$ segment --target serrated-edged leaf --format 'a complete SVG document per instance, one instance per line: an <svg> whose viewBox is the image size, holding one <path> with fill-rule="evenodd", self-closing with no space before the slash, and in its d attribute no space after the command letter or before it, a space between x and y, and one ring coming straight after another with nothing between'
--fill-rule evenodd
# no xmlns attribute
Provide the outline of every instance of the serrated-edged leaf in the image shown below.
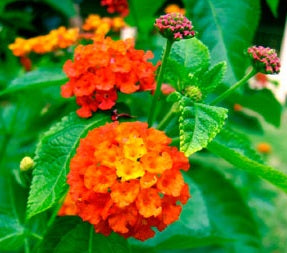
<svg viewBox="0 0 287 253"><path fill-rule="evenodd" d="M222 0L203 0L199 1L183 0L185 6L187 11L187 15L192 21L194 25L194 29L198 32L198 36L209 48L213 64L219 61L227 61L227 75L225 81L230 85L236 82L239 78L243 76L248 62L248 60L244 54L244 52L251 43L258 24L260 12L260 0L242 0L238 1Z"/></svg>
<svg viewBox="0 0 287 253"><path fill-rule="evenodd" d="M202 194L206 204L209 218L214 227L221 233L233 239L232 241L225 244L226 252L234 252L239 253L243 252L250 253L257 253L261 252L261 240L256 223L253 218L251 212L246 204L237 190L223 175L211 168L206 168L195 164L192 169L188 173L192 180L196 183Z"/></svg>
<svg viewBox="0 0 287 253"><path fill-rule="evenodd" d="M64 233L60 235L60 239L56 239L58 240L52 251L54 253L61 253L84 252L91 253L95 252L100 253L129 253L130 249L126 239L115 233L108 236L99 233L95 233L94 228L91 224L81 222ZM56 230L59 228L55 227L54 229Z"/></svg>
<svg viewBox="0 0 287 253"><path fill-rule="evenodd" d="M189 77L188 76L189 73L194 73L200 71L207 70L210 65L210 57L208 48L199 40L194 38L186 40L182 40L174 44L171 51L167 64L166 81L173 84L177 84L177 82L188 82Z"/></svg>
<svg viewBox="0 0 287 253"><path fill-rule="evenodd" d="M24 230L23 226L19 224L18 220L7 215L0 214L0 250L6 251L11 250L15 250L19 248L23 245L25 237Z"/></svg>
<svg viewBox="0 0 287 253"><path fill-rule="evenodd" d="M199 80L198 86L203 94L203 96L205 96L213 91L223 80L226 71L227 65L226 67L226 62L221 62L215 65L201 76Z"/></svg>
<svg viewBox="0 0 287 253"><path fill-rule="evenodd" d="M219 133L224 124L226 118L228 110L224 108L198 103L193 103L190 99L186 97L182 97L180 101L180 115L179 119L180 141L180 150L184 152L186 156L190 156L193 153L202 149L206 147L211 140Z"/></svg>
<svg viewBox="0 0 287 253"><path fill-rule="evenodd" d="M29 218L50 208L58 202L67 189L66 176L69 170L69 163L72 156L74 154L80 138L86 134L88 130L102 125L109 120L109 116L102 113L98 113L93 117L87 120L79 118L75 113L71 113L70 115L63 118L62 121L57 124L45 133L37 147L36 152L36 157L35 159L36 165L33 171L33 178L30 192L28 200L28 204L27 217Z"/></svg>
<svg viewBox="0 0 287 253"><path fill-rule="evenodd" d="M238 168L244 170L257 176L259 176L265 179L274 185L278 187L287 192L287 175L284 173L269 166L262 163L260 158L252 148L247 146L245 139L241 135L231 131L232 130L222 130L221 132L206 148L216 155L220 156Z"/></svg>
<svg viewBox="0 0 287 253"><path fill-rule="evenodd" d="M44 69L40 69L29 72L22 76L14 79L5 90L0 91L0 96L8 94L19 91L27 90L35 88L39 88L58 85L64 84L67 80L67 78L61 68L42 68Z"/></svg>

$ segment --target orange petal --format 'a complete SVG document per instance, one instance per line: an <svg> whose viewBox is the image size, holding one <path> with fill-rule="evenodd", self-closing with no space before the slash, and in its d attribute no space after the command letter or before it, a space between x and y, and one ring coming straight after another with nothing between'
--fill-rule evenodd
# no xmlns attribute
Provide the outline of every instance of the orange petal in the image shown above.
<svg viewBox="0 0 287 253"><path fill-rule="evenodd" d="M152 188L147 188L149 189L142 189L140 192L136 201L136 205L138 209L140 214L144 216L143 217L147 218L153 216L158 216L162 211L161 203L161 199L157 190Z"/></svg>

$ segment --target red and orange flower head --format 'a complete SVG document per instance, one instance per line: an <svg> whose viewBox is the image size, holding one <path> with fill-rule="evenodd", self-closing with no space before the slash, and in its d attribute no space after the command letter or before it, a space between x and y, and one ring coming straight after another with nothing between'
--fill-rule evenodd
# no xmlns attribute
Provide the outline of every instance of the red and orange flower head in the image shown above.
<svg viewBox="0 0 287 253"><path fill-rule="evenodd" d="M268 47L258 46L253 46L249 48L248 49L248 53L252 60L253 65L255 69L262 73L267 74L278 74L280 71L280 59L279 59L275 50Z"/></svg>
<svg viewBox="0 0 287 253"><path fill-rule="evenodd" d="M81 117L90 117L92 113L98 110L109 110L115 105L117 98L117 91L128 94L138 91L153 90L155 86L155 73L156 67L146 60L153 58L153 54L149 51L145 53L144 50L135 50L133 40L129 39L124 41L114 41L110 38L102 38L97 40L92 44L86 46L80 45L75 49L74 61L68 60L64 66L64 70L70 81L61 87L61 93L63 97L67 97L76 96L76 102L81 107L76 113Z"/></svg>
<svg viewBox="0 0 287 253"><path fill-rule="evenodd" d="M195 36L195 32L192 25L191 21L186 18L185 16L180 13L168 13L168 14L160 16L155 22L155 26L159 31L162 36L172 41L177 41L183 39L187 39L191 38Z"/></svg>
<svg viewBox="0 0 287 253"><path fill-rule="evenodd" d="M75 155L71 160L68 181L70 188L70 196L76 207L75 213L84 220L93 224L97 232L107 235L112 231L116 232L127 238L133 237L142 241L154 236L154 227L161 231L178 219L182 208L181 204L185 204L190 197L188 186L185 182L180 170L189 170L189 162L182 152L178 151L176 147L169 146L171 140L161 131L148 127L146 123L140 122L128 122L124 123L112 122L90 131L86 137L82 139Z"/></svg>
<svg viewBox="0 0 287 253"><path fill-rule="evenodd" d="M113 13L117 12L118 13L122 16L124 17L128 15L129 14L129 10L128 1L126 0L101 0L101 5L103 6L107 6L107 10L109 13Z"/></svg>

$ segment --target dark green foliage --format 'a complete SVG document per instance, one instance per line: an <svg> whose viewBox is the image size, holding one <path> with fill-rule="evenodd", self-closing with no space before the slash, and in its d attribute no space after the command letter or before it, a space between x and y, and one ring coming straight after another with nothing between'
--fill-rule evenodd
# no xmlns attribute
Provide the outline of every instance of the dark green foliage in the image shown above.
<svg viewBox="0 0 287 253"><path fill-rule="evenodd" d="M0 3L0 69L0 252L71 253L77 252L122 253L143 252L160 253L269 253L276 250L280 253L286 252L285 238L287 177L285 167L286 153L284 121L279 131L266 123L279 127L281 122L282 107L270 90L252 90L247 87L225 99L219 106L211 106L209 102L245 75L249 60L245 54L246 48L250 46L255 33L260 15L260 0L254 0L182 0L183 5L197 32L195 38L174 43L168 59L164 82L173 86L177 90L167 98L162 93L154 108L157 118L153 124L172 138L172 145L176 146L189 157L191 169L183 175L192 196L183 208L179 220L169 226L162 232L156 231L156 236L144 242L132 238L126 239L113 232L110 236L95 233L93 226L74 216L56 217L68 188L66 183L70 160L75 153L80 140L92 129L103 125L111 120L112 110L116 108L119 121L140 121L147 122L153 96L150 91L127 94L119 93L115 107L105 113L97 111L90 119L79 118L75 112L78 108L73 98L66 100L60 96L60 87L68 80L62 69L65 60L72 57L74 48L44 55L30 54L34 69L26 74L18 59L11 54L7 45L19 36L29 37L30 33L43 34L47 31L37 31L34 18L27 7L49 6L49 14L42 16L40 21L49 27L62 22L68 24L70 18L79 18L85 12L109 15L106 9L97 2L95 9L87 8L83 11L81 7L94 5L93 0L77 1L23 1L5 0ZM132 26L137 26L138 32L136 47L142 49L152 49L156 56L153 63L159 61L164 42L152 25L170 1L160 0L129 0L130 13L125 22ZM36 164L32 171L20 171L19 164L24 156L32 157ZM255 149L257 142L268 142L272 147L273 152L260 156ZM272 12L276 16L279 0L266 0ZM244 106L241 111L232 111L235 103ZM17 10L18 5L26 8ZM75 9L78 4L79 14Z"/></svg>

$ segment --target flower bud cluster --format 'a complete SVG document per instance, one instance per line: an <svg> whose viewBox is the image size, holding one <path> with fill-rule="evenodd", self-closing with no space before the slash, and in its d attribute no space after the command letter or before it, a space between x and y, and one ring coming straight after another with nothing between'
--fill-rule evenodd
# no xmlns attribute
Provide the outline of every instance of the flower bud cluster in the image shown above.
<svg viewBox="0 0 287 253"><path fill-rule="evenodd" d="M195 36L195 32L192 25L191 21L189 20L183 15L179 13L168 13L170 14L163 15L156 19L155 23L155 27L158 29L162 36L168 39L173 41L177 41L183 39L187 39L191 38Z"/></svg>
<svg viewBox="0 0 287 253"><path fill-rule="evenodd" d="M279 59L275 50L268 47L258 46L253 46L247 49L249 50L247 51L251 58L252 58L254 67L260 72L267 74L276 74L280 72L280 59Z"/></svg>

